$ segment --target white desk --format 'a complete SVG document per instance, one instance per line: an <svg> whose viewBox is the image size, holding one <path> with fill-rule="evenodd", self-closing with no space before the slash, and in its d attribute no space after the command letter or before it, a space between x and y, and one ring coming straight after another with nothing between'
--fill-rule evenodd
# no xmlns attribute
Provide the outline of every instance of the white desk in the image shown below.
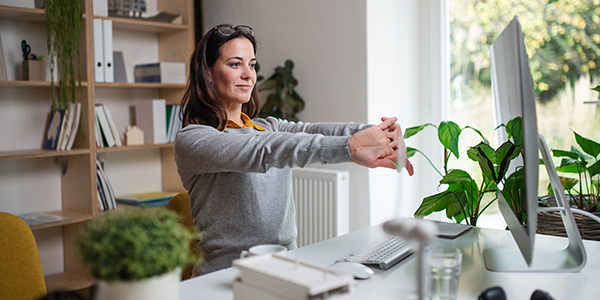
<svg viewBox="0 0 600 300"><path fill-rule="evenodd" d="M534 290L541 289L548 292L557 300L569 300L600 299L600 242L584 240L588 261L583 270L578 273L556 273L552 274L534 273L500 273L488 271L483 263L482 250L493 247L516 248L513 238L508 231L480 228L475 228L467 233L455 239L436 239L432 244L460 248L463 252L463 267L459 285L458 299L476 299L481 292L487 288L495 286L503 286L509 300L529 300ZM356 300L365 299L418 299L415 273L416 259L412 256L385 271L374 268L375 274L369 280L357 280L354 296ZM375 226L291 251L286 255L326 265L333 263L336 259L385 235L380 226ZM181 300L203 299L218 300L233 300L232 282L237 275L237 269L230 268L181 282ZM563 249L566 245L566 239L552 236L536 235L536 248L547 249Z"/></svg>

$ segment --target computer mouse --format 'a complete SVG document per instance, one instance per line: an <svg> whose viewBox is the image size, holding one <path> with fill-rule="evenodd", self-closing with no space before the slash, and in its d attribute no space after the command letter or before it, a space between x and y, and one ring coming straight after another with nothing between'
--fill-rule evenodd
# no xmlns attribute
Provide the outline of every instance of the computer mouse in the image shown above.
<svg viewBox="0 0 600 300"><path fill-rule="evenodd" d="M348 273L352 275L357 279L367 279L371 277L374 273L372 269L362 264L354 262L337 262L329 266L330 270L331 269L342 271Z"/></svg>

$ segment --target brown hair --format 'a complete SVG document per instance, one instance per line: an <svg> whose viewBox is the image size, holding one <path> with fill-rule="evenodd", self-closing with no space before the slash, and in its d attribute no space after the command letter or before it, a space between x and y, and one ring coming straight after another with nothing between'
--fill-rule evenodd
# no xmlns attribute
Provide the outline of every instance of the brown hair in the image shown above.
<svg viewBox="0 0 600 300"><path fill-rule="evenodd" d="M238 38L246 38L252 43L255 55L256 53L256 42L253 35L238 29L229 35L223 35L215 28L223 26L231 27L231 24L221 24L208 31L201 39L196 46L194 51L191 56L189 66L189 75L185 92L181 104L183 108L182 113L183 126L190 124L200 124L212 126L221 132L225 127L227 122L227 113L225 107L219 99L218 93L210 79L210 70L221 55L221 50L224 44L231 40ZM258 114L260 103L258 95L257 86L255 85L251 93L250 101L242 105L242 111L252 119Z"/></svg>

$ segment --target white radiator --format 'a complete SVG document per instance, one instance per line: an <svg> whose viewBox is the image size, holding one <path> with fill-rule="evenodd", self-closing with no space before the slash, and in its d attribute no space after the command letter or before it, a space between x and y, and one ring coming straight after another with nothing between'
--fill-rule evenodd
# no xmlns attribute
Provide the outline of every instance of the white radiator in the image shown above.
<svg viewBox="0 0 600 300"><path fill-rule="evenodd" d="M293 193L296 210L296 219L298 231L297 242L298 247L305 246L341 235L349 232L349 171L343 171L326 170L318 169L304 168L302 169L293 169Z"/></svg>

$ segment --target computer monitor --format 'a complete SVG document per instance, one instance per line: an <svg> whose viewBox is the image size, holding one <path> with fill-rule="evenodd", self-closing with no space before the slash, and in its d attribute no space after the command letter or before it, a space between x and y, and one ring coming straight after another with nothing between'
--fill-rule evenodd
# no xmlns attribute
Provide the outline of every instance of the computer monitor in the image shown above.
<svg viewBox="0 0 600 300"><path fill-rule="evenodd" d="M522 224L520 220L521 216L517 217L500 191L497 192L499 208L519 249L484 249L483 254L486 268L492 271L547 272L577 272L585 265L586 255L581 238L568 203L565 199L563 189L543 137L538 134L533 82L530 70L521 26L517 15L490 46L492 85L494 108L494 125L505 124L516 117L521 117L523 132L523 146L521 154L512 164L511 170L524 168L525 190L521 193L525 202L526 221ZM541 152L548 175L550 179L568 237L569 245L563 250L534 249L534 244L537 225L539 151ZM507 140L507 133L500 129L497 135L499 144Z"/></svg>

